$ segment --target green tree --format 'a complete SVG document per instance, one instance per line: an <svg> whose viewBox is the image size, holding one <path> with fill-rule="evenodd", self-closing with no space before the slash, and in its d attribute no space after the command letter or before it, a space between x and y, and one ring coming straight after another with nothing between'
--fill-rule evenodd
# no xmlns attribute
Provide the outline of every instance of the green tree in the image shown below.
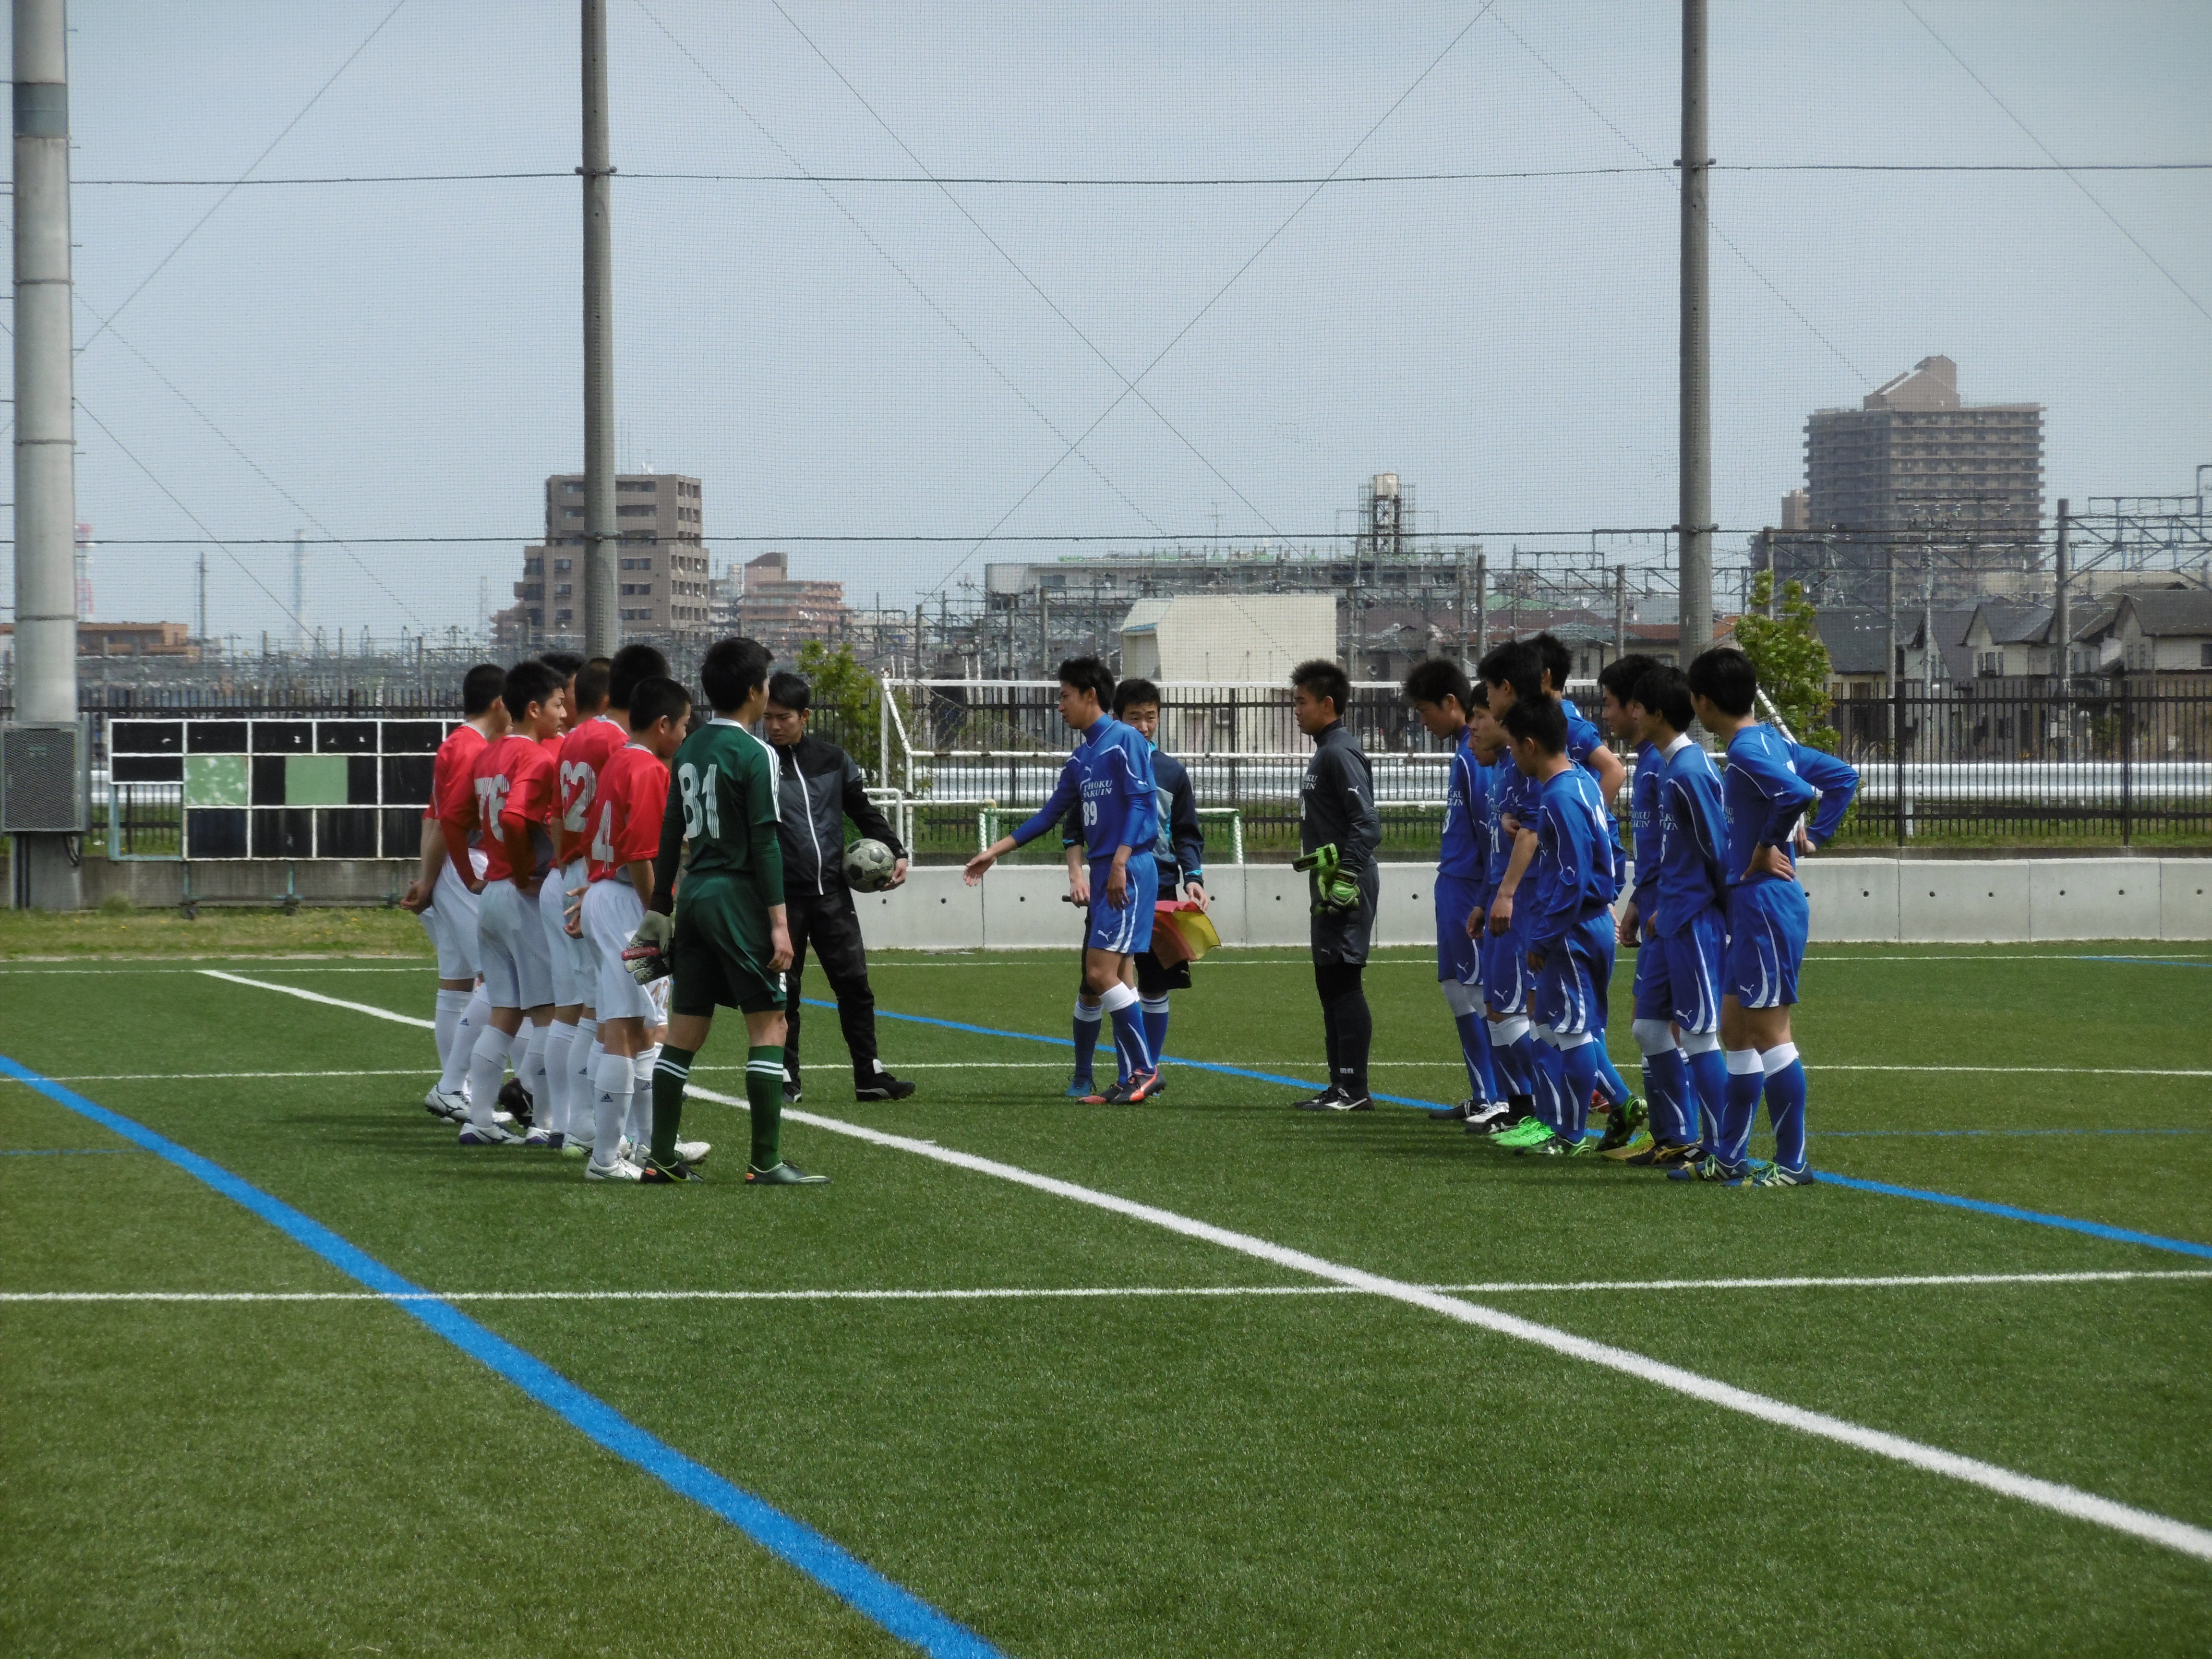
<svg viewBox="0 0 2212 1659"><path fill-rule="evenodd" d="M801 646L794 668L811 683L812 716L809 725L817 733L846 749L872 779L879 757L880 714L877 678L854 658L849 645L840 645L833 649L820 641L808 641Z"/></svg>
<svg viewBox="0 0 2212 1659"><path fill-rule="evenodd" d="M1814 610L1796 580L1784 583L1778 617L1771 620L1765 613L1772 589L1772 573L1768 569L1755 575L1747 612L1735 621L1735 641L1756 667L1760 688L1799 743L1832 752L1839 738L1825 720L1832 704L1827 690L1831 669L1830 656L1818 632Z"/></svg>

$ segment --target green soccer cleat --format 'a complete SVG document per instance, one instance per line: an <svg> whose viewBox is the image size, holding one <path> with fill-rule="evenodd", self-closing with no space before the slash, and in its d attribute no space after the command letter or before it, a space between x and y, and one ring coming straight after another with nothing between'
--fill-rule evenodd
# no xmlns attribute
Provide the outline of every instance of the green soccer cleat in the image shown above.
<svg viewBox="0 0 2212 1659"><path fill-rule="evenodd" d="M1601 1153L1610 1153L1630 1144L1648 1121L1648 1109L1642 1098L1632 1094L1627 1099L1611 1111L1607 1129L1596 1149Z"/></svg>
<svg viewBox="0 0 2212 1659"><path fill-rule="evenodd" d="M1492 1144L1507 1150L1518 1150L1540 1144L1553 1137L1552 1129L1540 1118L1530 1116L1516 1126L1492 1138Z"/></svg>
<svg viewBox="0 0 2212 1659"><path fill-rule="evenodd" d="M1596 1149L1601 1156L1609 1160L1626 1164L1649 1163L1657 1149L1657 1143L1649 1133L1639 1128L1631 1137L1619 1144L1609 1146L1602 1140Z"/></svg>
<svg viewBox="0 0 2212 1659"><path fill-rule="evenodd" d="M1668 1178L1673 1180L1721 1182L1735 1173L1715 1156L1700 1149L1692 1156L1687 1156L1668 1170Z"/></svg>
<svg viewBox="0 0 2212 1659"><path fill-rule="evenodd" d="M747 1186L776 1186L809 1184L829 1184L830 1176L806 1174L787 1162L781 1161L767 1170L749 1167L744 1179Z"/></svg>
<svg viewBox="0 0 2212 1659"><path fill-rule="evenodd" d="M1808 1186L1819 1183L1808 1165L1792 1169L1775 1163L1757 1172L1750 1183L1759 1188L1784 1188Z"/></svg>
<svg viewBox="0 0 2212 1659"><path fill-rule="evenodd" d="M694 1166L679 1158L673 1164L665 1166L649 1162L641 1166L639 1180L641 1184L676 1184L690 1182L700 1182L705 1179Z"/></svg>

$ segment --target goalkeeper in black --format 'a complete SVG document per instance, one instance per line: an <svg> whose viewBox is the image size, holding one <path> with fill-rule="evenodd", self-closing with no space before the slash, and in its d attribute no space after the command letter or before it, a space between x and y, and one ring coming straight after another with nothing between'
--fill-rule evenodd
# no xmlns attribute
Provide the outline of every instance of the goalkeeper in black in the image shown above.
<svg viewBox="0 0 2212 1659"><path fill-rule="evenodd" d="M787 971L782 1094L787 1104L801 1099L800 1047L802 975L811 945L831 987L852 1066L856 1102L905 1100L916 1086L888 1073L878 1056L874 1000L869 981L861 927L844 870L847 819L865 836L883 842L896 860L889 888L904 883L908 854L878 809L867 798L860 770L843 749L808 732L811 686L800 674L783 671L770 678L763 729L775 754L784 899L793 960Z"/></svg>
<svg viewBox="0 0 2212 1659"><path fill-rule="evenodd" d="M1329 1083L1319 1094L1297 1103L1300 1109L1320 1111L1373 1110L1366 1073L1373 1026L1362 983L1378 902L1380 879L1374 856L1381 836L1370 763L1342 719L1351 693L1347 675L1336 663L1317 659L1300 665L1292 672L1294 714L1299 727L1316 744L1301 782L1301 856L1296 867L1308 872L1312 903L1311 947L1324 1024Z"/></svg>

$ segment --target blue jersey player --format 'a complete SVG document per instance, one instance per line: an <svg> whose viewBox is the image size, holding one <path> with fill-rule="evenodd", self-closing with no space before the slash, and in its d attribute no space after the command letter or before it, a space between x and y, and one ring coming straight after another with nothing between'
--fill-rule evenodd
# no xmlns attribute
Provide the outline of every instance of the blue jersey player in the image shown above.
<svg viewBox="0 0 2212 1659"><path fill-rule="evenodd" d="M1432 1111L1432 1118L1483 1126L1508 1109L1498 1087L1490 1046L1476 938L1488 908L1487 887L1495 821L1490 804L1491 763L1498 757L1493 727L1485 724L1494 740L1478 745L1468 714L1477 696L1457 662L1440 657L1415 665L1403 690L1430 734L1449 745L1445 812L1433 893L1437 977L1458 1032L1468 1081L1468 1097L1458 1105Z"/></svg>
<svg viewBox="0 0 2212 1659"><path fill-rule="evenodd" d="M1077 1012L1079 1027L1086 1010L1101 1009L1112 1021L1127 1073L1105 1098L1118 1104L1146 1099L1156 1075L1134 990L1123 981L1128 958L1150 948L1158 878L1153 857L1157 811L1149 743L1139 733L1106 714L1115 685L1110 671L1095 658L1076 658L1059 665L1060 712L1066 723L1083 734L1045 805L1028 822L968 861L964 874L969 885L980 881L997 859L1054 828L1072 805L1080 803L1092 892L1105 900L1091 904L1083 985Z"/></svg>
<svg viewBox="0 0 2212 1659"><path fill-rule="evenodd" d="M1652 755L1651 826L1654 842L1647 878L1642 829L1638 830L1638 901L1644 938L1637 981L1638 1041L1646 1041L1645 1020L1656 1019L1678 1047L1687 1083L1680 1121L1661 1118L1655 1101L1656 1146L1626 1161L1672 1170L1699 1164L1706 1146L1717 1142L1725 1102L1727 1076L1719 1036L1726 930L1727 827L1719 775L1705 751L1685 733L1694 716L1687 681L1679 670L1661 665L1647 672L1631 692L1627 712L1637 723L1639 744ZM1636 787L1641 790L1645 775L1640 761Z"/></svg>
<svg viewBox="0 0 2212 1659"><path fill-rule="evenodd" d="M1610 820L1595 779L1567 757L1565 714L1547 698L1517 702L1504 720L1516 767L1540 786L1532 897L1523 910L1528 965L1535 976L1532 996L1534 1017L1559 1059L1565 1085L1555 1094L1547 1134L1531 1134L1515 1150L1555 1156L1578 1155L1589 1148L1584 1132L1607 1023L1607 995L1614 951L1614 927L1611 908L1618 886Z"/></svg>
<svg viewBox="0 0 2212 1659"><path fill-rule="evenodd" d="M1752 719L1758 683L1754 666L1741 651L1721 647L1694 659L1687 676L1696 715L1725 747L1723 797L1727 813L1728 944L1723 969L1722 1030L1729 1079L1719 1144L1698 1167L1701 1177L1732 1183L1787 1188L1811 1182L1805 1147L1806 1079L1791 1034L1790 1010L1797 999L1797 979L1808 927L1808 908L1788 850L1803 815L1820 793L1796 769L1795 746L1773 727ZM1755 1170L1747 1147L1762 1088L1776 1135L1777 1158L1771 1167Z"/></svg>
<svg viewBox="0 0 2212 1659"><path fill-rule="evenodd" d="M1655 943L1654 921L1659 858L1658 798L1661 763L1658 749L1641 739L1632 708L1633 691L1645 673L1661 665L1649 655L1628 653L1607 665L1598 674L1602 717L1610 735L1633 756L1634 768L1630 786L1630 826L1634 886L1617 920L1617 947L1636 952L1633 1034L1639 1048L1650 1122L1660 1141L1679 1140L1689 1085L1683 1057L1671 1027L1665 954ZM1641 1158L1655 1143L1628 1112L1615 1112L1598 1151L1616 1162Z"/></svg>

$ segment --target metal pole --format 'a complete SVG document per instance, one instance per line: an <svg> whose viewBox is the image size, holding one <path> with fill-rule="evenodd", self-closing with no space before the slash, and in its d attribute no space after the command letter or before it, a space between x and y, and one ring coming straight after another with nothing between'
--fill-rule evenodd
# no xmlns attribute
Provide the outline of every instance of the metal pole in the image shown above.
<svg viewBox="0 0 2212 1659"><path fill-rule="evenodd" d="M1627 655L1626 646L1627 622L1626 566L1616 566L1615 594L1615 660Z"/></svg>
<svg viewBox="0 0 2212 1659"><path fill-rule="evenodd" d="M295 530L292 556L291 580L291 607L294 617L293 647L295 655L304 653L307 632L304 619L306 612L306 550L303 532Z"/></svg>
<svg viewBox="0 0 2212 1659"><path fill-rule="evenodd" d="M1455 625L1456 638L1455 654L1464 672L1470 667L1467 651L1468 637L1468 575L1465 548L1460 548L1455 554L1456 602Z"/></svg>
<svg viewBox="0 0 2212 1659"><path fill-rule="evenodd" d="M2063 498L2057 501L2055 550L2055 586L2052 641L2054 650L2054 673L2063 692L2070 676L2070 579L2069 502Z"/></svg>
<svg viewBox="0 0 2212 1659"><path fill-rule="evenodd" d="M15 0L13 16L15 259L15 719L23 721L75 721L77 718L72 289L65 0ZM75 908L81 892L66 835L42 834L18 836L12 900L25 907Z"/></svg>
<svg viewBox="0 0 2212 1659"><path fill-rule="evenodd" d="M1476 647L1475 665L1479 665L1481 657L1487 654L1486 557L1486 553L1478 553L1475 564Z"/></svg>
<svg viewBox="0 0 2212 1659"><path fill-rule="evenodd" d="M1052 678L1054 667L1051 657L1048 593L1041 575L1037 586L1039 617L1038 623L1039 679Z"/></svg>
<svg viewBox="0 0 2212 1659"><path fill-rule="evenodd" d="M1711 644L1712 627L1710 341L1707 198L1709 167L1706 91L1707 0L1682 0L1680 205L1679 507L1679 620L1681 660L1685 665Z"/></svg>
<svg viewBox="0 0 2212 1659"><path fill-rule="evenodd" d="M610 657L619 646L621 635L616 559L617 532L614 392L611 353L611 175L608 126L605 0L581 0L583 239L585 528L582 567L583 628L586 655Z"/></svg>

